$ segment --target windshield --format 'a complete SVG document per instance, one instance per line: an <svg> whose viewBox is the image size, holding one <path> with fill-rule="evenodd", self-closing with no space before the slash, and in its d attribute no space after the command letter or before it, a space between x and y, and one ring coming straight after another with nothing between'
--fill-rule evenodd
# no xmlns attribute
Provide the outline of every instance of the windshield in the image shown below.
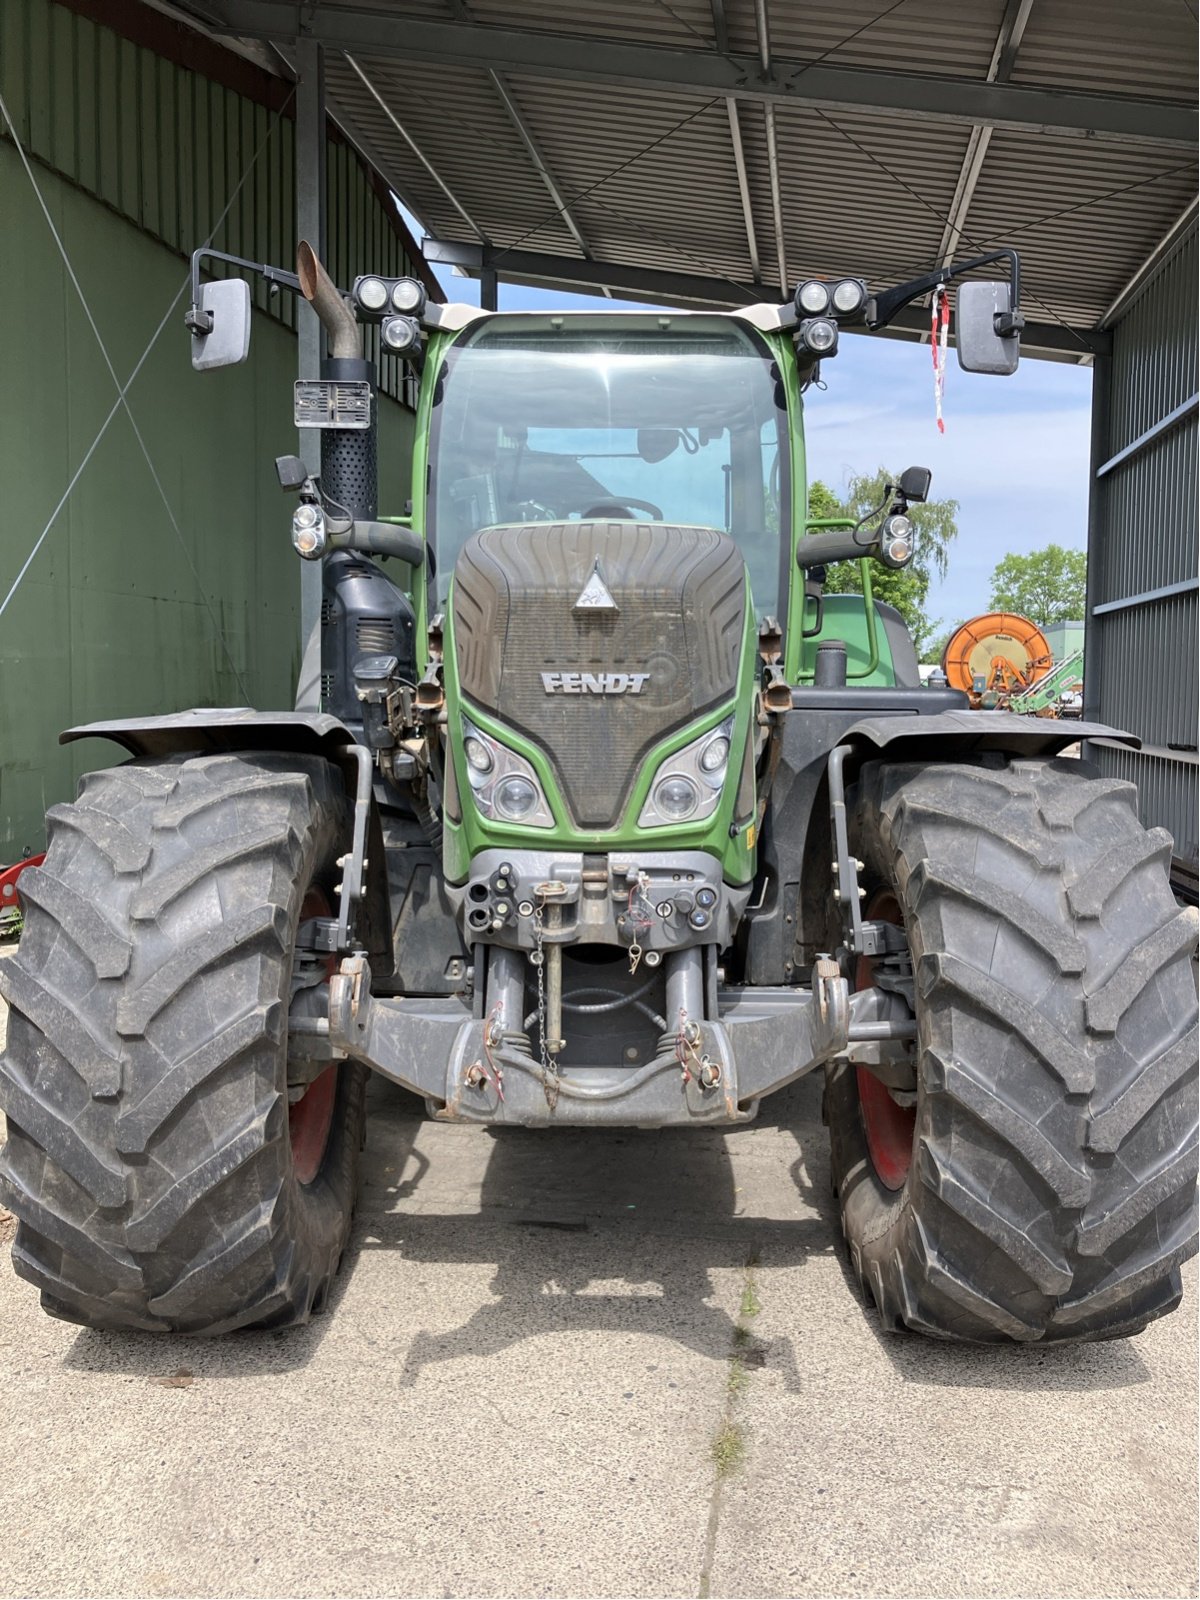
<svg viewBox="0 0 1200 1600"><path fill-rule="evenodd" d="M622 517L704 525L729 531L748 562L757 612L779 614L786 528L787 432L781 384L768 348L750 330L731 319L690 318L632 328L592 320L551 325L494 318L450 351L435 397L431 450L432 472L428 533L437 553L437 602L444 602L457 553L469 534L488 524Z"/></svg>

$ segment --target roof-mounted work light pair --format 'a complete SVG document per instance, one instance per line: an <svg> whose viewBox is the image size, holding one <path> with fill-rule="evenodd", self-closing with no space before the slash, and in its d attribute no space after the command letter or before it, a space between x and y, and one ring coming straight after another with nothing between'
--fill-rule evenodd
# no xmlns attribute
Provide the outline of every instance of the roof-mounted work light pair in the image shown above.
<svg viewBox="0 0 1200 1600"><path fill-rule="evenodd" d="M375 275L359 276L353 283L352 298L362 319L379 322L382 348L390 353L411 358L419 352L421 341L421 317L425 309L427 297L425 287L415 278L388 279Z"/></svg>
<svg viewBox="0 0 1200 1600"><path fill-rule="evenodd" d="M814 360L835 355L838 343L838 322L856 320L862 313L869 297L863 280L848 278L829 283L818 279L806 280L798 285L794 298L795 311L799 321L793 336L798 349L805 352Z"/></svg>

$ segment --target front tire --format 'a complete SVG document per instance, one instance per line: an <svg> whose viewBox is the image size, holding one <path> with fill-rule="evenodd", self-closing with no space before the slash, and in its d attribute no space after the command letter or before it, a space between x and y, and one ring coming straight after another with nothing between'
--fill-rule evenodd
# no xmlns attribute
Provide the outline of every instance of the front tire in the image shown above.
<svg viewBox="0 0 1200 1600"><path fill-rule="evenodd" d="M834 1178L853 1267L888 1329L906 1326L937 1336L968 1341L1075 1340L1129 1335L1179 1304L1180 1263L1196 1251L1197 1141L1195 911L1178 909L1167 881L1170 835L1139 826L1134 786L1100 777L1078 760L986 758L978 765L868 763L861 772L854 808L854 842L872 898L893 895L913 953L918 1031L916 1106L876 1104L888 1091L845 1061L830 1068L826 1093Z"/></svg>
<svg viewBox="0 0 1200 1600"><path fill-rule="evenodd" d="M22 878L27 920L18 953L0 972L0 986L11 1008L6 1053L0 1061L0 1101L8 1121L8 1141L0 1157L0 1194L19 1220L12 1256L17 1273L40 1287L47 1312L89 1326L203 1333L304 1322L322 1302L348 1239L364 1123L365 1069L343 1062L315 1082L308 1106L288 1107L287 1024L298 922L331 894L349 811L338 773L321 759L286 754L248 753L136 762L84 778L76 802L50 811L46 862Z"/></svg>

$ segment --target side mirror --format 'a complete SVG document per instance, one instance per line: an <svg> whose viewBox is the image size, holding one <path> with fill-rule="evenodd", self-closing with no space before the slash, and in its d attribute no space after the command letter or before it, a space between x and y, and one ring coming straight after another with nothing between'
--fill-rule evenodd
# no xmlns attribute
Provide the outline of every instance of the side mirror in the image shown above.
<svg viewBox="0 0 1200 1600"><path fill-rule="evenodd" d="M997 375L1009 375L1016 371L1019 359L1019 318L1013 318L1010 285L1002 281L968 281L958 287L956 299L955 331L959 366L965 371ZM1012 329L1003 333L997 331L997 325Z"/></svg>
<svg viewBox="0 0 1200 1600"><path fill-rule="evenodd" d="M924 503L928 498L932 476L930 468L914 466L905 470L899 480L898 493L901 498L911 503Z"/></svg>
<svg viewBox="0 0 1200 1600"><path fill-rule="evenodd" d="M192 365L195 370L203 371L244 362L248 358L251 329L251 300L249 284L242 277L231 278L202 284L198 304L189 315L189 324L192 328Z"/></svg>

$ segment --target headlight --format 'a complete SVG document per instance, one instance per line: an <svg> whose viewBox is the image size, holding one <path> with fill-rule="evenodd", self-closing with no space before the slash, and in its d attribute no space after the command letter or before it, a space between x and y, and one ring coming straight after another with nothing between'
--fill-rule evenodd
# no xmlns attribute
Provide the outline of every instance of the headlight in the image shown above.
<svg viewBox="0 0 1200 1600"><path fill-rule="evenodd" d="M701 798L694 780L683 774L671 773L656 782L652 795L653 804L664 819L674 821L686 820L695 812Z"/></svg>
<svg viewBox="0 0 1200 1600"><path fill-rule="evenodd" d="M898 513L886 518L881 533L880 558L884 565L894 569L903 568L912 558L914 551L912 522L907 516Z"/></svg>
<svg viewBox="0 0 1200 1600"><path fill-rule="evenodd" d="M730 716L718 726L662 761L639 817L639 827L660 827L704 820L712 815L719 805L729 764L734 718Z"/></svg>
<svg viewBox="0 0 1200 1600"><path fill-rule="evenodd" d="M800 323L796 331L795 338L797 345L802 346L813 355L819 356L832 355L836 353L838 338L837 324L828 318L814 317Z"/></svg>
<svg viewBox="0 0 1200 1600"><path fill-rule="evenodd" d="M391 291L391 302L394 309L399 312L411 315L419 315L424 308L426 297L425 289L418 280L411 278L397 280Z"/></svg>
<svg viewBox="0 0 1200 1600"><path fill-rule="evenodd" d="M476 808L482 816L494 821L518 823L524 826L547 828L554 827L554 819L531 764L523 757L476 727L467 717L462 716L463 746L468 780Z"/></svg>
<svg viewBox="0 0 1200 1600"><path fill-rule="evenodd" d="M470 770L470 780L473 786L478 786L477 779L481 782L493 769L495 763L490 752L481 739L472 735L465 738L464 749Z"/></svg>
<svg viewBox="0 0 1200 1600"><path fill-rule="evenodd" d="M327 540L326 521L321 508L312 502L303 502L293 514L291 532L293 546L301 557L307 560L315 560L323 554Z"/></svg>
<svg viewBox="0 0 1200 1600"><path fill-rule="evenodd" d="M867 296L866 285L859 279L845 279L835 285L832 295L832 305L835 313L842 316L852 315L861 310L866 301Z"/></svg>
<svg viewBox="0 0 1200 1600"><path fill-rule="evenodd" d="M699 762L701 770L705 775L711 777L719 774L722 779L728 762L730 747L730 741L723 733L718 733L703 747Z"/></svg>
<svg viewBox="0 0 1200 1600"><path fill-rule="evenodd" d="M360 307L368 313L377 314L386 308L388 301L388 289L383 280L377 277L368 276L360 279L355 284L353 293Z"/></svg>
<svg viewBox="0 0 1200 1600"><path fill-rule="evenodd" d="M392 316L385 319L381 328L381 336L384 347L392 353L407 354L418 348L420 343L420 326L413 318L405 316Z"/></svg>
<svg viewBox="0 0 1200 1600"><path fill-rule="evenodd" d="M511 775L501 780L495 787L494 796L495 809L499 815L514 821L524 820L536 807L540 794L535 783L522 775Z"/></svg>
<svg viewBox="0 0 1200 1600"><path fill-rule="evenodd" d="M830 304L830 293L826 284L818 280L810 280L799 285L795 298L795 306L797 313L819 314L825 312Z"/></svg>

